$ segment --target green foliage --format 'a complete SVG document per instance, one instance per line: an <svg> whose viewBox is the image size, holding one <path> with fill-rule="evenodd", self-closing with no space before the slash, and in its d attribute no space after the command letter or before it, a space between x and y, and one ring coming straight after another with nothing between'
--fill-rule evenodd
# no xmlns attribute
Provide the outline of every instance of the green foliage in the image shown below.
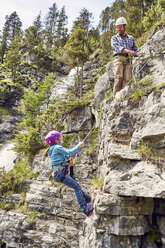
<svg viewBox="0 0 165 248"><path fill-rule="evenodd" d="M19 52L19 49L21 40L21 36L17 36L19 37L15 37L15 38L12 42L5 57L4 64L5 67L11 71L12 78L15 83L17 76L19 72L19 67L21 63L21 56Z"/></svg>
<svg viewBox="0 0 165 248"><path fill-rule="evenodd" d="M145 11L145 17L143 19L143 24L146 30L150 28L156 23L160 22L164 19L165 21L165 16L163 19L162 15L164 10L165 12L165 5L164 1L160 0L158 0L156 6L153 2L150 8L146 13Z"/></svg>
<svg viewBox="0 0 165 248"><path fill-rule="evenodd" d="M38 218L38 212L35 210L31 210L28 216L29 223L32 224L36 223L36 222Z"/></svg>
<svg viewBox="0 0 165 248"><path fill-rule="evenodd" d="M15 139L13 140L15 143L15 145L14 150L20 155L22 155L29 159L33 157L43 146L40 134L40 129L38 128L29 127L28 132L20 133L19 133L15 135Z"/></svg>
<svg viewBox="0 0 165 248"><path fill-rule="evenodd" d="M1 80L0 83L0 97L1 101L5 101L10 95L10 87L13 83L12 80Z"/></svg>
<svg viewBox="0 0 165 248"><path fill-rule="evenodd" d="M16 209L16 204L11 202L4 201L0 201L0 211L2 209L8 211L15 209Z"/></svg>
<svg viewBox="0 0 165 248"><path fill-rule="evenodd" d="M86 31L82 28L79 26L78 28L73 30L72 34L67 42L65 47L66 51L66 55L69 63L70 63L72 68L76 66L78 66L77 67L81 65L85 62L87 61L88 57L88 53L86 50L85 52L86 35Z"/></svg>
<svg viewBox="0 0 165 248"><path fill-rule="evenodd" d="M0 107L0 117L3 116L8 115L6 116L11 116L12 115L10 111L4 107Z"/></svg>
<svg viewBox="0 0 165 248"><path fill-rule="evenodd" d="M106 32L101 36L100 41L100 46L101 48L99 57L102 64L103 65L107 64L111 59L112 61L112 50L110 45L111 43L111 37L115 34L110 30Z"/></svg>
<svg viewBox="0 0 165 248"><path fill-rule="evenodd" d="M152 156L152 151L151 147L148 146L148 143L143 142L136 148L138 148L138 152L142 155L147 158L150 158L151 154Z"/></svg>
<svg viewBox="0 0 165 248"><path fill-rule="evenodd" d="M24 95L22 101L21 99L21 104L18 109L21 113L22 112L25 116L22 123L21 124L22 128L23 126L28 127L34 127L36 126L36 122L37 116L42 114L41 107L43 104L47 105L49 104L49 100L51 93L51 88L54 83L55 83L55 79L53 75L51 74L50 74L46 77L45 77L43 81L38 84L38 87L36 91L35 92L32 88L28 88Z"/></svg>
<svg viewBox="0 0 165 248"><path fill-rule="evenodd" d="M69 148L70 144L73 139L73 136L69 136L65 135L63 138L63 145L65 148Z"/></svg>
<svg viewBox="0 0 165 248"><path fill-rule="evenodd" d="M93 101L93 90L87 93L87 95L80 98L74 96L76 95L72 94L66 94L64 98L64 99L57 98L54 104L48 106L42 117L43 117L41 121L47 131L53 128L58 130L62 130L64 129L64 125L63 121L66 115L70 113L72 113L76 110L80 109L86 106Z"/></svg>
<svg viewBox="0 0 165 248"><path fill-rule="evenodd" d="M152 92L152 89L153 91L155 87L156 86L152 85L152 82L150 78L145 78L141 80L137 80L137 81L134 85L134 81L132 81L132 87L130 92L129 93L129 97L134 97L132 98L136 100L138 99L145 95L147 93Z"/></svg>
<svg viewBox="0 0 165 248"><path fill-rule="evenodd" d="M1 195L5 195L11 193L17 193L26 192L28 188L24 183L25 180L34 178L37 175L30 170L29 169L27 164L26 161L18 161L14 167L13 169L6 173L4 171L0 171L0 193Z"/></svg>
<svg viewBox="0 0 165 248"><path fill-rule="evenodd" d="M157 226L153 226L152 228L151 226L146 234L146 237L147 241L153 244L155 242L159 240L160 236L160 231Z"/></svg>

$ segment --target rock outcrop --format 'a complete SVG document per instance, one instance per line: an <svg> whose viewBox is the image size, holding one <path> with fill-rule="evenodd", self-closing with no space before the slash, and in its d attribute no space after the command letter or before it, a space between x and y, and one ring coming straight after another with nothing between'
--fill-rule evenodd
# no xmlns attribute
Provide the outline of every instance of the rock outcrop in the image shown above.
<svg viewBox="0 0 165 248"><path fill-rule="evenodd" d="M102 192L95 192L94 196L95 202L95 211L93 215L90 219L85 220L83 232L81 232L80 247L84 248L88 247L95 248L127 248L146 248L165 247L164 231L163 230L165 215L165 169L164 171L165 157L164 149L165 147L165 114L164 116L165 106L164 96L165 94L165 88L164 84L165 80L163 67L165 59L165 51L149 61L140 78L149 74L152 79L151 87L154 83L160 87L154 86L138 97L133 97L134 91L138 89L139 85L132 90L131 87L127 88L126 93L121 91L115 98L105 98L107 90L106 81L104 90L100 87L101 79L99 79L95 87L95 110L103 112L96 115L101 116L100 125L100 140L98 160L99 171L104 175L104 184ZM165 28L156 33L152 39L153 45L161 49L165 47ZM99 107L101 99L103 103L101 111ZM138 67L142 66L142 62L138 62ZM107 74L111 73L108 69L105 78ZM110 64L107 68L112 68Z"/></svg>

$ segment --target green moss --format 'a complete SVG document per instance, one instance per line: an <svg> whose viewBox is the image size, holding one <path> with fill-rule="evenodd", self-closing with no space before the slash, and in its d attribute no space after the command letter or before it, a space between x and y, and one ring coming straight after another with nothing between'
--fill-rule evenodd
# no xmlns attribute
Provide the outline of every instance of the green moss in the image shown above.
<svg viewBox="0 0 165 248"><path fill-rule="evenodd" d="M0 107L0 116L12 116L11 112L7 109L4 107Z"/></svg>

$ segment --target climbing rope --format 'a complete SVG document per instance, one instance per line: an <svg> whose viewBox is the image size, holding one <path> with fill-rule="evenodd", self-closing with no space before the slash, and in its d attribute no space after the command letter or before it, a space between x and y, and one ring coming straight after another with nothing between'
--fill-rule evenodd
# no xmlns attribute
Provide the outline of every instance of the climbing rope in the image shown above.
<svg viewBox="0 0 165 248"><path fill-rule="evenodd" d="M84 143L85 141L90 134L91 134L94 129L96 125L96 122L91 129L83 140Z"/></svg>
<svg viewBox="0 0 165 248"><path fill-rule="evenodd" d="M137 74L132 73L133 78L131 78L127 85L131 85L130 84L134 78L136 84L136 80L135 76L137 76L142 70L149 62L149 61L155 57L160 54L164 51L165 51L165 48L162 49L160 49L156 51L153 49L155 52L155 54L147 57L147 58L142 59L138 59L130 57L129 58L133 60L147 61L143 64L143 66L138 70L139 71L135 73ZM133 69L132 71L134 71L134 66Z"/></svg>
<svg viewBox="0 0 165 248"><path fill-rule="evenodd" d="M128 57L129 59L134 60L144 61L150 59L151 57L151 59L162 53L164 50L165 52L165 48L161 49L160 49L156 52L154 52L156 53L145 58L136 58L129 56Z"/></svg>

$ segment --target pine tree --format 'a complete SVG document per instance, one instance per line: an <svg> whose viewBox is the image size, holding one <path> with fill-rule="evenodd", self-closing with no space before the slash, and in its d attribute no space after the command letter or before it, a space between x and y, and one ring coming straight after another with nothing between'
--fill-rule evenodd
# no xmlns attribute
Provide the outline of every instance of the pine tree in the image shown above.
<svg viewBox="0 0 165 248"><path fill-rule="evenodd" d="M21 22L19 17L16 12L13 12L10 16L6 16L5 18L6 20L3 29L2 38L0 46L0 54L1 62L3 63L5 55L8 49L8 48L15 38L16 37L21 33L22 22Z"/></svg>
<svg viewBox="0 0 165 248"><path fill-rule="evenodd" d="M112 16L111 9L112 8L108 7L104 10L103 10L100 16L99 28L100 28L102 32L107 32L109 28L110 24L112 21Z"/></svg>
<svg viewBox="0 0 165 248"><path fill-rule="evenodd" d="M89 45L89 39L88 41L89 32L91 25L91 21L93 18L93 14L89 12L86 8L83 8L81 11L79 16L75 22L74 21L73 29L78 28L79 26L86 31L86 46L88 50L90 50Z"/></svg>
<svg viewBox="0 0 165 248"><path fill-rule="evenodd" d="M19 71L19 66L21 62L20 46L21 40L22 37L18 35L13 41L10 46L6 55L4 62L5 67L11 71L12 78L15 83L17 76L17 75Z"/></svg>
<svg viewBox="0 0 165 248"><path fill-rule="evenodd" d="M41 46L43 39L42 27L41 18L41 13L39 13L39 14L35 19L33 23L29 28L25 30L25 34L24 41L23 40L25 51L28 51L29 54L32 54L34 52L35 48Z"/></svg>
<svg viewBox="0 0 165 248"><path fill-rule="evenodd" d="M80 92L80 97L82 96L83 78L83 66L86 61L87 61L88 57L88 53L85 45L86 43L86 30L82 29L79 25L79 27L73 30L71 35L68 41L65 46L67 59L72 68L77 67L77 75L76 88L75 86L76 91L75 92L76 96L78 96L78 92ZM81 77L80 75L79 68L81 65Z"/></svg>
<svg viewBox="0 0 165 248"><path fill-rule="evenodd" d="M46 47L50 49L51 49L51 48L55 42L56 38L56 34L58 23L58 18L59 14L56 3L55 2L51 8L49 8L49 11L46 17L45 24L45 31L44 31L45 33Z"/></svg>
<svg viewBox="0 0 165 248"><path fill-rule="evenodd" d="M6 18L6 21L4 25L3 30L1 42L0 47L0 55L1 61L3 64L5 54L7 50L8 46L9 32L9 27L8 16L4 17Z"/></svg>
<svg viewBox="0 0 165 248"><path fill-rule="evenodd" d="M65 11L65 7L63 6L60 13L59 14L58 19L57 32L56 37L56 41L57 47L62 46L64 46L67 40L67 36L68 36L67 34L68 30L65 26L67 25L67 21L68 17L66 15Z"/></svg>
<svg viewBox="0 0 165 248"><path fill-rule="evenodd" d="M144 33L144 29L142 19L143 21L144 14L149 7L151 6L152 0L134 0L133 2L130 0L126 0L126 7L127 15L126 17L128 22L127 29L129 33L134 35L134 37L140 37Z"/></svg>
<svg viewBox="0 0 165 248"><path fill-rule="evenodd" d="M21 31L22 23L20 20L19 16L17 14L15 10L9 17L8 21L9 23L9 38L11 43L15 38Z"/></svg>

